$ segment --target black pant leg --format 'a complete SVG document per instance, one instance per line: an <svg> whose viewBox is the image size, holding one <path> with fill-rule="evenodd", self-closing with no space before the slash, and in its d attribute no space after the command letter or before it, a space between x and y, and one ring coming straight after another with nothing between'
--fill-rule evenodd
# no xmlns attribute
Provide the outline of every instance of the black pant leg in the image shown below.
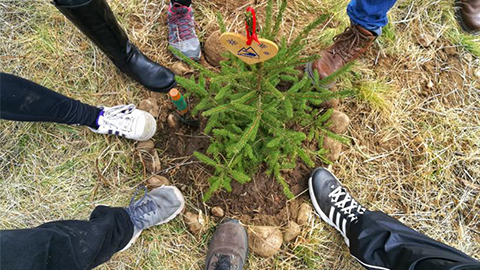
<svg viewBox="0 0 480 270"><path fill-rule="evenodd" d="M74 6L81 5L86 3L91 0L55 0L55 2L63 6Z"/></svg>
<svg viewBox="0 0 480 270"><path fill-rule="evenodd" d="M189 6L191 5L192 1L193 0L171 0L171 4L173 5L174 3L178 3L182 5L190 7Z"/></svg>
<svg viewBox="0 0 480 270"><path fill-rule="evenodd" d="M0 231L0 269L11 270L82 270L91 269L109 260L113 254L126 246L133 236L133 226L126 211L122 208L111 208L104 206L98 206L92 213L89 221L57 221L44 224L36 228L15 230L8 230Z"/></svg>
<svg viewBox="0 0 480 270"><path fill-rule="evenodd" d="M27 80L10 74L0 73L0 119L19 121L50 122L84 125L97 129L96 122L97 118L101 110L97 108L80 102L55 92L37 84Z"/></svg>
<svg viewBox="0 0 480 270"><path fill-rule="evenodd" d="M352 225L349 230L348 235L350 242L350 252L365 268L373 270L381 269L404 270L480 270L480 263L467 255L451 247L436 241L404 225L395 219L381 212L374 212L368 211L362 215L357 223Z"/></svg>

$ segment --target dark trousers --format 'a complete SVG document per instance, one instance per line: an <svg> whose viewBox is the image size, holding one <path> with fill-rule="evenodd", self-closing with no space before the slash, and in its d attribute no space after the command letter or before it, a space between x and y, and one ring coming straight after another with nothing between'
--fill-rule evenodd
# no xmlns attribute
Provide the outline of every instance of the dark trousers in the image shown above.
<svg viewBox="0 0 480 270"><path fill-rule="evenodd" d="M133 236L133 225L126 211L122 208L112 208L98 205L92 213L89 221L79 221L75 220L50 222L33 229L7 230L0 231L0 270L82 270L91 269L109 260L113 254L126 246Z"/></svg>
<svg viewBox="0 0 480 270"><path fill-rule="evenodd" d="M29 269L42 270L50 269L55 270L65 269L78 270L91 269L109 260L114 253L122 249L131 239L133 235L133 225L124 209L99 206L92 213L89 221L60 221L48 223L32 229L0 231L0 269L17 270ZM366 269L417 270L480 270L480 263L461 252L453 248L433 240L407 227L396 220L380 212L367 212L362 216L357 224L350 227L349 236L351 253Z"/></svg>
<svg viewBox="0 0 480 270"><path fill-rule="evenodd" d="M395 219L383 213L367 211L359 220L357 224L352 225L349 230L348 237L350 241L350 252L364 267L370 270L386 269L397 270L480 270L480 263L467 255L451 247L436 241L404 225Z"/></svg>
<svg viewBox="0 0 480 270"><path fill-rule="evenodd" d="M97 129L96 120L101 110L99 108L85 104L55 92L37 84L22 78L12 75L4 73L0 73L0 119L19 121L52 122L68 124L75 124L88 126Z"/></svg>
<svg viewBox="0 0 480 270"><path fill-rule="evenodd" d="M185 6L190 6L192 2L192 0L172 0L170 1L173 6L174 3L178 3Z"/></svg>

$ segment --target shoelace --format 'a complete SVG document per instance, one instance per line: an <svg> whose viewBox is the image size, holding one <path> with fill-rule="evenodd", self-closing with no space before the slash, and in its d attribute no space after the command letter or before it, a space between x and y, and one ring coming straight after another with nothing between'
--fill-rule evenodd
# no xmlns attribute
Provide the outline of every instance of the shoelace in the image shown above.
<svg viewBox="0 0 480 270"><path fill-rule="evenodd" d="M144 222L148 220L143 217L151 212L156 213L157 205L153 201L149 200L145 202L144 201L147 195L147 188L144 186L140 186L135 192L131 200L130 205L125 209L129 215L131 220L135 227L139 229L144 229ZM144 190L144 194L142 198L135 203L135 198L138 192L142 187Z"/></svg>
<svg viewBox="0 0 480 270"><path fill-rule="evenodd" d="M345 214L349 218L351 222L358 220L358 214L362 214L365 212L366 208L363 207L351 197L349 193L341 186L336 187L328 196L331 198L331 202L335 204L333 205L338 208L341 213ZM343 199L340 198L343 196Z"/></svg>
<svg viewBox="0 0 480 270"><path fill-rule="evenodd" d="M131 132L133 128L134 117L131 117L131 113L137 108L133 103L128 105L121 105L115 106L104 111L103 118L103 125L107 125L110 129L115 130L119 130L125 132Z"/></svg>
<svg viewBox="0 0 480 270"><path fill-rule="evenodd" d="M368 36L362 33L354 26L350 26L341 34L334 37L333 41L339 43L338 49L334 48L330 51L334 56L338 54L346 63L353 55L352 49L361 45L361 41L368 40Z"/></svg>
<svg viewBox="0 0 480 270"><path fill-rule="evenodd" d="M236 269L239 267L236 265L232 264L231 260L235 258L235 256L233 255L226 255L218 253L214 255L220 259L216 262L213 262L212 264L215 268L215 270L225 270Z"/></svg>
<svg viewBox="0 0 480 270"><path fill-rule="evenodd" d="M187 40L194 37L192 29L194 24L193 21L191 10L189 7L183 6L171 6L171 15L168 19L170 24L176 25L176 34L177 32L176 38L180 40Z"/></svg>

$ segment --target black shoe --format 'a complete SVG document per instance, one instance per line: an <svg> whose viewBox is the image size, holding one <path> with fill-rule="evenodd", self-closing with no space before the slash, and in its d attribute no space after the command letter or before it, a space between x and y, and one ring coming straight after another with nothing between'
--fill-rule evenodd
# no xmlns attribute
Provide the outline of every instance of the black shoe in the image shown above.
<svg viewBox="0 0 480 270"><path fill-rule="evenodd" d="M238 220L230 219L219 225L216 230L209 245L208 253L207 254L205 270L242 270L246 261L248 250L248 241L247 234L245 230Z"/></svg>
<svg viewBox="0 0 480 270"><path fill-rule="evenodd" d="M60 4L55 2L55 6L107 55L110 60L124 73L144 86L148 89L155 92L167 92L172 88L176 86L175 76L170 70L152 61L142 53L129 41L127 36L116 20L111 10L105 0L90 0L83 4L70 6Z"/></svg>
<svg viewBox="0 0 480 270"><path fill-rule="evenodd" d="M312 174L309 180L309 191L313 206L322 219L341 233L349 247L349 240L347 236L349 229L351 225L357 223L361 215L365 213L366 208L360 205L348 192L331 172L323 168L317 168Z"/></svg>

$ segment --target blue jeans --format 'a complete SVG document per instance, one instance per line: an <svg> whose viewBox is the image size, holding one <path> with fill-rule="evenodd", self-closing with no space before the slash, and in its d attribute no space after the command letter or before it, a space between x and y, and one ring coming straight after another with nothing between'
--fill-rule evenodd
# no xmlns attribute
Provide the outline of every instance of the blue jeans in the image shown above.
<svg viewBox="0 0 480 270"><path fill-rule="evenodd" d="M396 1L397 0L351 0L347 8L347 13L351 19L352 23L360 26L372 32L377 35L380 35L382 27L388 23L387 12L392 8Z"/></svg>

